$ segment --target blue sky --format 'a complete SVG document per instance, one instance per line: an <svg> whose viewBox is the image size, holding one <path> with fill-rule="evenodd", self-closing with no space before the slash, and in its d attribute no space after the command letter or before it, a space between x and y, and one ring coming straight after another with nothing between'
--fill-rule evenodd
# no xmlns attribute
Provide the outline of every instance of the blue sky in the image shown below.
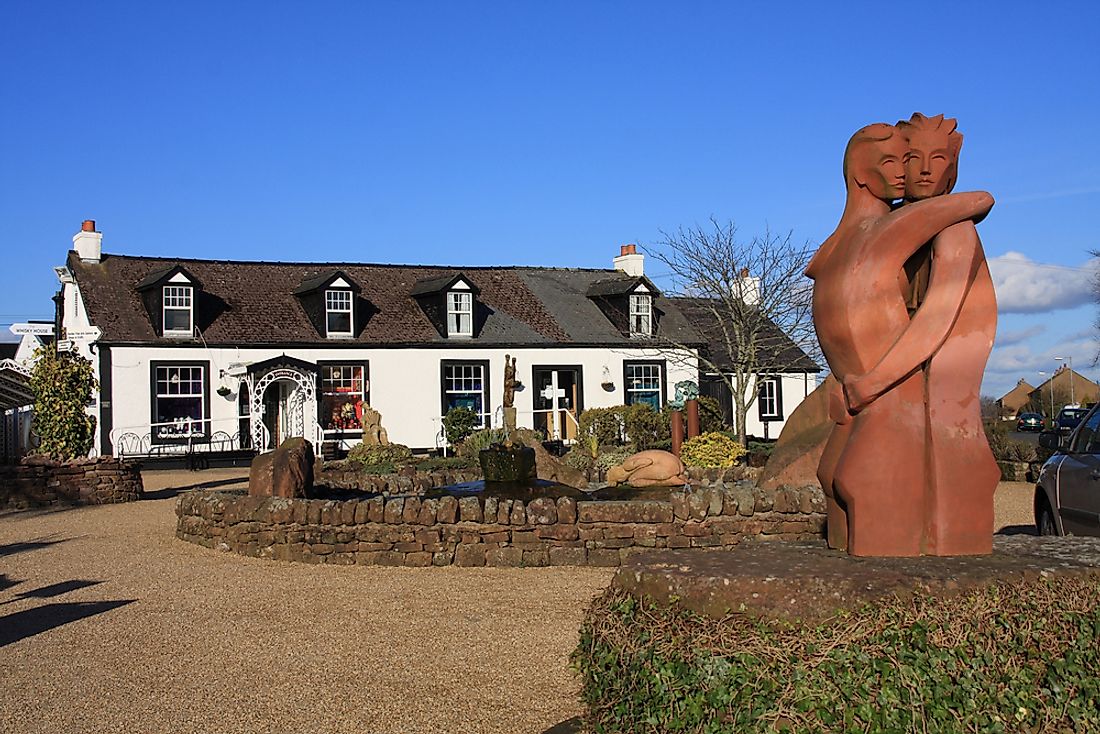
<svg viewBox="0 0 1100 734"><path fill-rule="evenodd" d="M984 390L999 395L1022 377L1034 382L1063 355L1095 380L1089 249L1100 249L1095 213L1100 207L1100 52L1097 3L928 3L892 7L877 3L533 3L138 3L5 3L0 10L0 214L5 242L0 284L0 323L51 314L54 273L83 218L96 218L108 253L220 258L606 267L622 242L654 243L661 231L716 218L735 220L743 233L792 229L796 240L817 244L834 229L844 203L840 164L846 139L863 124L907 118L914 110L957 117L965 138L958 190L989 189L999 202L980 230L995 276L1003 312Z"/></svg>

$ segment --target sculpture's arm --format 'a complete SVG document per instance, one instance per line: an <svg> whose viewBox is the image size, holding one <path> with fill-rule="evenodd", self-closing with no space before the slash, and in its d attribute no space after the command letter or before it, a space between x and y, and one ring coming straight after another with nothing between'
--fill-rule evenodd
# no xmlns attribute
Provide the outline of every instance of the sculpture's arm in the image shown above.
<svg viewBox="0 0 1100 734"><path fill-rule="evenodd" d="M943 345L961 309L963 301L976 273L982 256L979 238L972 222L966 221L951 226L936 236L933 242L933 259L929 286L925 299L902 334L882 359L867 374L845 380L844 386L849 408L856 413L929 359Z"/></svg>
<svg viewBox="0 0 1100 734"><path fill-rule="evenodd" d="M871 234L875 243L874 252L887 248L902 262L915 252L924 244L952 225L969 220L976 224L988 214L994 203L993 197L988 192L966 192L935 197L906 205L878 219L876 231Z"/></svg>

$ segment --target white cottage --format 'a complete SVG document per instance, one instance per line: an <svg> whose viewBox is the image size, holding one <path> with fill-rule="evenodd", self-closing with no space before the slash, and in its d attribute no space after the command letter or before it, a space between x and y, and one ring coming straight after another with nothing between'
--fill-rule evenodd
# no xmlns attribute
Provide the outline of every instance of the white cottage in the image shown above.
<svg viewBox="0 0 1100 734"><path fill-rule="evenodd" d="M453 406L467 406L480 416L483 425L501 426L504 355L516 357L521 387L514 398L520 422L567 442L575 436L581 410L643 401L659 408L673 396L676 381L701 379L695 349L706 348L706 340L678 299L664 297L644 273L644 256L625 245L610 270L519 267L442 267L346 263L295 263L153 258L105 254L93 221L85 221L58 276L62 287L57 297L59 346L78 350L94 361L101 387L97 406L100 454L171 454L198 447L215 450L266 450L289 436L305 436L319 447L348 447L361 439L360 417L366 404L380 412L391 440L423 450L443 445L442 416ZM801 385L818 367L808 360L804 370L792 378L798 387L783 405L788 376L771 376L769 418L776 436L784 418L811 388ZM670 352L664 337L691 347Z"/></svg>

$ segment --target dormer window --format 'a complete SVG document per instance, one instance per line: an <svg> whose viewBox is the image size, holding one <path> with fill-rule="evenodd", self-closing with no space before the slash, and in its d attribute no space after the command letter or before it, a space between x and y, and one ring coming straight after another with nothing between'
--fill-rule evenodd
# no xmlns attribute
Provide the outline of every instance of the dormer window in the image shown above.
<svg viewBox="0 0 1100 734"><path fill-rule="evenodd" d="M654 337L659 327L661 312L656 306L654 299L661 294L654 284L644 276L633 276L619 273L611 277L595 281L589 285L586 295L593 300L607 318L623 336L633 339L648 339Z"/></svg>
<svg viewBox="0 0 1100 734"><path fill-rule="evenodd" d="M352 337L352 306L353 300L351 290L341 289L329 289L325 293L327 337Z"/></svg>
<svg viewBox="0 0 1100 734"><path fill-rule="evenodd" d="M475 338L479 328L477 316L479 287L463 273L453 273L430 278L422 279L413 284L411 295L415 298L423 312L442 338L447 339L466 339Z"/></svg>
<svg viewBox="0 0 1100 734"><path fill-rule="evenodd" d="M652 319L652 296L647 293L643 294L634 293L629 296L629 332L631 338L646 338L653 336Z"/></svg>
<svg viewBox="0 0 1100 734"><path fill-rule="evenodd" d="M473 294L468 291L449 291L447 295L447 323L448 337L473 337Z"/></svg>
<svg viewBox="0 0 1100 734"><path fill-rule="evenodd" d="M136 290L140 293L155 331L161 337L177 339L189 339L194 337L197 330L205 328L199 318L209 318L212 311L206 311L202 298L202 283L179 263L147 274L136 286ZM195 313L198 307L204 313Z"/></svg>
<svg viewBox="0 0 1100 734"><path fill-rule="evenodd" d="M165 336L176 337L191 337L193 333L193 287L189 285L164 285L162 294L163 312L163 332Z"/></svg>

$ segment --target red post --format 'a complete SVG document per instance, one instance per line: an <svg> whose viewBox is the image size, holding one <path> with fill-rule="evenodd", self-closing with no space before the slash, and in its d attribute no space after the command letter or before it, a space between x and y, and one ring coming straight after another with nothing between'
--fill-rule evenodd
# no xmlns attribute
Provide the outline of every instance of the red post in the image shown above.
<svg viewBox="0 0 1100 734"><path fill-rule="evenodd" d="M694 399L686 401L687 415L687 434L688 438L693 438L700 435L700 421L698 401Z"/></svg>
<svg viewBox="0 0 1100 734"><path fill-rule="evenodd" d="M681 448L684 438L684 427L682 410L673 410L671 413L671 429L672 453L678 457L680 456Z"/></svg>

